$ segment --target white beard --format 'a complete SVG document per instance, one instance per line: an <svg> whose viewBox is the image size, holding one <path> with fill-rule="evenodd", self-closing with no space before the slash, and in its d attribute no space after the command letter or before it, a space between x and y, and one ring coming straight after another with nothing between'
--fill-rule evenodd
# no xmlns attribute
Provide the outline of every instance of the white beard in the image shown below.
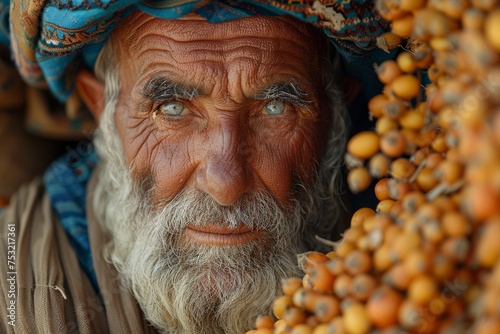
<svg viewBox="0 0 500 334"><path fill-rule="evenodd" d="M107 246L107 257L116 267L124 285L133 293L148 320L162 333L213 334L221 333L240 334L252 328L258 315L269 313L273 301L280 292L281 278L301 275L296 263L296 255L306 250L306 238L312 239L317 232L305 224L321 214L319 202L324 201L318 186L311 187L296 200L291 208L284 209L268 193L248 194L229 207L220 206L208 195L198 190L184 189L170 202L157 210L149 195L154 180L134 180L124 161L120 142L114 124L113 104L108 104L101 120L96 139L96 145L102 161L99 178L94 199L94 208L98 221L111 237L111 241ZM219 221L228 226L238 226L241 222L262 232L263 238L240 245L220 246L193 244L184 238L183 232L187 224L201 225Z"/></svg>
<svg viewBox="0 0 500 334"><path fill-rule="evenodd" d="M139 214L143 219L127 221L131 224L140 224L141 228L132 233L123 226L117 227L122 231L119 237L115 237L111 257L120 272L126 286L130 288L148 319L158 328L167 333L243 333L251 327L257 315L268 312L270 295L273 299L279 288L280 278L296 274L295 255L298 250L295 246L287 251L278 246L284 242L270 238L242 245L228 246L216 246L192 244L182 238L182 228L177 229L174 225L180 226L192 221L191 217L198 215L195 225L203 224L205 216L213 216L210 209L200 211L203 201L198 205L191 205L196 196L186 193L157 213ZM297 233L291 232L290 240L298 240ZM115 226L124 224L114 222Z"/></svg>

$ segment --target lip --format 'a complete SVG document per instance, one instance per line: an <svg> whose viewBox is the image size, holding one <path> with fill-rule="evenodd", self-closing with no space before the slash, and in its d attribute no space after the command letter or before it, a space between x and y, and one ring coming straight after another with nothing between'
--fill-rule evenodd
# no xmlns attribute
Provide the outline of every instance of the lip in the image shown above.
<svg viewBox="0 0 500 334"><path fill-rule="evenodd" d="M230 228L226 226L222 226L219 224L207 224L203 226L194 226L190 225L186 228L185 233L186 237L190 240L201 244L221 246L226 246L242 244L246 243L259 237L260 233L259 231L251 229L244 225L241 225L235 228Z"/></svg>

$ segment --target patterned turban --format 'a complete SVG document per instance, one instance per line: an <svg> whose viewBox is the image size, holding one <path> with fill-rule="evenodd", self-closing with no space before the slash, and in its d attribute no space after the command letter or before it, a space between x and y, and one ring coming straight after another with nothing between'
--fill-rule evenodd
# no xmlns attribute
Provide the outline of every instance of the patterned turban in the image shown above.
<svg viewBox="0 0 500 334"><path fill-rule="evenodd" d="M124 18L136 9L161 18L175 19L194 11L211 22L221 22L248 16L263 15L290 15L316 25L325 31L345 59L362 57L376 47L376 38L388 30L388 24L375 13L373 1L354 0L189 0L18 0L0 0L0 43L10 44L12 56L23 79L32 86L42 88L48 87L62 103L73 93L76 72L83 66L92 69L98 54L112 30ZM374 61L367 60L370 66Z"/></svg>

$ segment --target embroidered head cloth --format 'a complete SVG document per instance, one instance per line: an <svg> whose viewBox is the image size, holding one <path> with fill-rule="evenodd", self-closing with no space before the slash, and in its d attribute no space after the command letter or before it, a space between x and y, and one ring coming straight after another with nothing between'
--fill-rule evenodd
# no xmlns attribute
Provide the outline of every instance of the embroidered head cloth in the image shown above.
<svg viewBox="0 0 500 334"><path fill-rule="evenodd" d="M194 11L212 22L221 22L252 15L291 15L321 27L332 40L341 53L348 55L361 55L373 49L376 44L376 37L387 30L388 24L375 14L373 1L357 0L348 1L336 0L150 0L0 0L0 43L6 44L10 41L13 58L23 79L34 87L49 87L59 100L65 101L73 91L75 74L82 65L92 69L97 56L113 28L125 17L133 11L140 10L161 18L175 19Z"/></svg>

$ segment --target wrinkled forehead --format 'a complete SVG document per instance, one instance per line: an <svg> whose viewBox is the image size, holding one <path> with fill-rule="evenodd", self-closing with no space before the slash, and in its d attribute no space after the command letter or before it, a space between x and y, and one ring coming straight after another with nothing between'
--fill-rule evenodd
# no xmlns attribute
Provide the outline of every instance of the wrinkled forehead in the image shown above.
<svg viewBox="0 0 500 334"><path fill-rule="evenodd" d="M274 41L276 46L280 45L280 40L287 41L295 41L301 48L295 51L305 55L319 48L326 41L326 37L320 29L309 24L289 16L260 16L246 17L225 22L213 23L209 22L197 14L191 13L179 19L173 20L161 19L140 11L136 11L119 24L113 32L111 37L119 46L132 52L140 50L144 46L143 39L150 38L155 35L159 39L163 36L178 42L199 42L201 46L205 42L229 42L244 38L249 39Z"/></svg>

